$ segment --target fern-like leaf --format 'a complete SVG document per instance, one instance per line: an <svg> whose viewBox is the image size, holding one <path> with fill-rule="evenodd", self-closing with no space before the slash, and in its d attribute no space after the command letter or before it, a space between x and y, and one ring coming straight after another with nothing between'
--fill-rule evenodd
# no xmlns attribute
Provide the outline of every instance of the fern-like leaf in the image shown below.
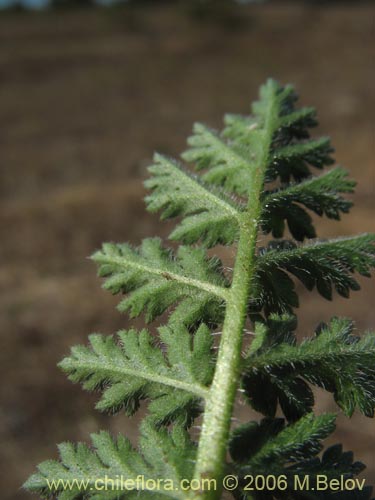
<svg viewBox="0 0 375 500"><path fill-rule="evenodd" d="M278 132L279 136L284 135L285 137L284 142L293 139L307 139L309 135L308 129L317 125L316 112L314 107L305 107L295 110L293 102L288 108L279 114L278 126L279 126ZM234 141L242 143L245 145L249 143L249 129L253 128L257 121L256 116L249 116L227 113L224 118L225 125L224 136Z"/></svg>
<svg viewBox="0 0 375 500"><path fill-rule="evenodd" d="M160 155L155 155L153 164L148 170L153 176L145 182L145 186L153 192L145 198L149 212L161 211L162 219L180 216L184 216L183 220L174 230L169 237L173 240L178 240L188 244L194 243L199 240L207 246L211 247L217 244L231 244L237 239L241 208L239 204L215 187L206 184L198 177L191 174L175 161Z"/></svg>
<svg viewBox="0 0 375 500"><path fill-rule="evenodd" d="M211 184L223 186L226 190L242 195L246 195L251 184L252 171L256 168L256 158L261 152L259 147L260 141L255 140L260 132L254 130L254 140L251 145L251 150L241 145L227 142L220 133L201 124L197 123L193 128L194 135L188 139L188 143L191 148L182 154L182 158L188 162L195 162L196 168L200 170L203 169L209 169L203 176L204 181Z"/></svg>
<svg viewBox="0 0 375 500"><path fill-rule="evenodd" d="M324 499L335 498L344 500L346 492L335 493L331 489L325 490L317 487L317 476L324 477L328 480L346 478L352 478L362 472L365 467L362 463L354 461L352 452L343 452L341 445L335 445L326 449L320 459L317 455L322 448L321 440L331 434L335 427L333 415L323 415L318 417L308 414L296 423L286 427L283 419L263 419L260 423L250 422L239 427L232 433L229 447L234 462L232 469L240 477L240 484L236 494L236 498L275 499L282 499L289 498L294 499L309 498ZM248 496L249 490L245 488L249 481L249 474L253 477L260 476L268 477L272 475L283 480L279 487L256 489ZM363 500L370 500L371 488L357 488L354 493L350 492L355 498ZM298 485L304 484L304 489L298 489ZM296 482L296 476L300 482ZM308 476L308 487L306 482Z"/></svg>
<svg viewBox="0 0 375 500"><path fill-rule="evenodd" d="M369 278L371 269L375 267L375 235L365 234L360 236L344 238L319 242L313 242L297 247L292 241L273 241L265 248L261 249L258 257L254 297L251 302L251 311L260 311L263 307L267 315L271 312L290 312L294 307L298 307L298 300L293 282L287 273L294 275L311 291L315 286L319 293L328 300L332 300L332 287L336 289L337 293L344 297L348 297L350 290L359 290L360 286L352 274L356 272Z"/></svg>
<svg viewBox="0 0 375 500"><path fill-rule="evenodd" d="M301 241L305 238L315 238L316 234L310 215L299 205L303 205L320 216L325 215L330 219L340 220L340 212L347 213L352 205L351 201L343 198L339 193L350 193L354 191L355 182L347 179L347 173L342 169L338 167L318 177L314 177L301 183L287 186L283 188L265 192L262 217L262 228L265 233L271 232L274 237L279 238L283 236L285 227L285 221L287 221L290 232L295 239Z"/></svg>
<svg viewBox="0 0 375 500"><path fill-rule="evenodd" d="M116 441L106 432L91 435L94 451L81 442L76 445L64 443L59 446L61 462L51 460L41 463L38 467L38 472L29 478L23 487L47 499L52 497L60 500L79 500L83 498L93 500L108 500L133 499L146 496L159 500L168 497L176 499L186 497L178 489L182 479L191 480L196 450L187 433L181 426L175 425L170 433L165 429L156 430L148 421L142 423L139 450L134 449L129 440L120 435ZM154 489L147 489L147 481L152 480L155 484L157 479L161 480Z"/></svg>
<svg viewBox="0 0 375 500"><path fill-rule="evenodd" d="M365 415L371 418L374 414L375 402L375 335L370 333L361 338L354 335L352 322L346 319L333 319L329 325L323 325L319 328L315 337L304 340L300 345L296 345L296 339L293 333L294 318L271 316L266 324L257 324L256 332L257 342L249 352L245 362L246 366L243 382L243 387L253 407L267 416L275 416L278 401L285 416L290 420L295 420L311 410L315 400L307 382L332 392L337 403L347 415L351 416L357 407Z"/></svg>
<svg viewBox="0 0 375 500"><path fill-rule="evenodd" d="M226 189L242 196L250 195L249 188L252 184L252 179L263 154L261 146L265 132L263 128L269 103L274 102L271 131L272 135L271 149L268 155L268 164L265 175L266 182L274 181L278 176L284 184L292 179L299 181L311 175L310 166L320 169L333 163L329 153L333 152L328 138L308 140L309 135L308 128L316 125L315 112L312 108L295 109L296 94L291 86L281 87L274 81L270 80L261 88L260 99L253 104L252 109L253 115L249 117L234 115L226 115L226 126L221 133L200 124L195 124L192 136L188 140L189 148L182 156L184 160L195 163L197 169L207 169L203 176L206 182L222 186Z"/></svg>
<svg viewBox="0 0 375 500"><path fill-rule="evenodd" d="M333 151L328 138L317 139L288 144L280 147L279 142L283 143L285 141L276 136L272 160L267 171L267 181L272 181L279 177L282 182L290 182L292 177L296 180L300 180L309 176L311 171L310 166L321 169L334 163L329 154Z"/></svg>
<svg viewBox="0 0 375 500"><path fill-rule="evenodd" d="M128 415L134 414L143 398L151 401L149 408L151 417L156 424L166 423L178 419L190 424L193 418L199 415L202 408L202 399L207 395L213 372L214 362L211 350L212 346L212 335L206 326L201 325L193 337L184 326L180 325L173 328L163 326L159 329L161 341L168 347L166 356L155 343L153 337L145 330L138 332L134 330L118 332L118 344L112 336L90 335L90 347L78 346L72 348L71 356L64 359L59 365L73 382L81 382L86 390L104 389L102 398L97 405L97 409L115 412L123 407Z"/></svg>
<svg viewBox="0 0 375 500"><path fill-rule="evenodd" d="M129 311L132 317L138 316L142 311L146 310L146 320L151 321L161 314L169 307L176 303L182 302L169 319L171 323L182 322L189 325L199 321L204 321L208 323L215 323L220 320L222 313L222 304L227 296L227 282L220 270L220 263L218 259L207 259L204 249L181 246L175 258L170 250L162 248L160 238L144 239L139 249L134 249L124 244L105 244L102 250L93 255L93 260L99 264L99 275L107 278L103 286L114 294L121 292L130 294L119 305L119 311Z"/></svg>
<svg viewBox="0 0 375 500"><path fill-rule="evenodd" d="M318 457L323 441L334 429L333 415L312 416L314 397L311 384L332 392L338 405L350 416L356 408L371 417L375 408L375 335L368 334L362 338L353 335L351 322L336 319L320 328L313 338L296 343L296 318L290 314L299 305L293 276L311 290L315 288L327 299L332 299L333 288L344 297L360 287L353 274L368 276L375 265L375 236L369 235L325 241L310 241L304 245L279 239L259 249L257 242L260 231L282 239L286 225L295 241L316 238L311 213L337 220L352 206L343 194L353 192L354 184L339 167L314 178L313 172L332 164L330 140L326 138L310 139L310 128L317 124L314 108L296 108L297 97L292 87L269 79L260 89L259 99L252 104L252 116L227 115L222 132L197 123L182 158L200 172L193 174L177 161L156 154L145 185L149 190L146 202L150 212L161 212L161 218L180 218L169 238L183 242L176 252L163 247L159 238L147 239L137 249L126 244L106 244L93 257L104 280L104 287L114 294L124 294L118 308L134 317L144 313L148 322L167 312L167 324L152 335L147 331L121 331L116 337L90 336L90 347L76 346L60 366L74 382L82 382L84 389L103 391L97 408L113 412L122 408L131 416L146 399L149 413L141 425L140 449L136 451L124 437L114 442L106 432L93 436L95 451L82 444L60 446L61 462L45 461L24 486L39 495L66 500L111 500L149 495L159 500L166 496L179 500L198 498L216 500L221 496L225 470L233 471L240 479L239 489L233 494L238 498L247 498L243 482L245 475L287 475L287 489L252 492L253 500L319 499L368 500L369 490L341 492L339 498L328 493L294 491L289 482L295 474L312 476L311 488L317 474L354 476L364 468L338 446ZM240 384L253 407L268 417L263 422L246 424L233 431L229 447L233 462L225 464L235 398ZM228 277L219 259L209 257L207 247L235 244L232 276ZM104 478L116 480L119 476L137 482L136 490L96 489L96 481ZM214 481L215 490L180 491L181 478ZM254 339L246 353L241 352L247 313L256 322ZM197 451L186 430L202 412L202 424ZM162 480L155 491L139 486L138 477ZM211 329L220 329L221 337L216 356ZM279 405L287 420L274 418ZM165 487L165 480L173 481L171 489ZM59 479L70 482L48 484Z"/></svg>
<svg viewBox="0 0 375 500"><path fill-rule="evenodd" d="M270 437L270 432L265 432L259 438L264 442L256 449L248 450L252 452L246 459L242 458L243 462L247 462L248 466L255 470L259 470L263 469L272 462L284 465L310 458L319 453L322 448L321 441L330 435L335 430L335 415L327 414L316 416L310 413L303 417L297 422L284 428L277 425L268 428L276 435L269 439L264 439L264 435ZM253 433L254 423L242 429ZM233 437L232 440L231 453L233 453ZM237 439L239 434L237 430Z"/></svg>

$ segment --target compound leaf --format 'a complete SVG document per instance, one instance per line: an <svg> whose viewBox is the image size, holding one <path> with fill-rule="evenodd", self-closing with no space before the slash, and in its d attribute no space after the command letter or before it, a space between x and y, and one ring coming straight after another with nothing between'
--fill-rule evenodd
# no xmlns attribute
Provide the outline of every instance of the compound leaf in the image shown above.
<svg viewBox="0 0 375 500"><path fill-rule="evenodd" d="M347 179L347 173L342 169L338 167L318 177L314 177L298 184L291 185L274 190L265 192L262 217L262 228L265 233L272 232L273 236L279 238L283 236L285 225L284 221L287 221L292 236L297 240L301 241L305 238L316 238L316 233L309 214L299 205L303 205L320 216L325 215L330 219L340 220L340 212L347 213L352 205L351 201L345 199L338 193L350 193L354 191L355 182Z"/></svg>
<svg viewBox="0 0 375 500"><path fill-rule="evenodd" d="M120 311L130 311L131 317L138 316L142 311L146 310L146 320L151 321L161 314L169 307L179 302L181 307L176 311L176 317L172 314L170 321L183 321L190 324L197 321L218 322L222 313L222 304L227 296L227 281L222 273L219 259L207 259L204 249L180 246L175 258L170 250L162 248L160 238L144 239L139 249L135 249L125 244L105 244L102 250L93 255L93 260L99 264L99 275L107 278L103 286L114 294L121 292L128 293L128 297L121 301L119 305Z"/></svg>
<svg viewBox="0 0 375 500"><path fill-rule="evenodd" d="M303 498L347 500L351 499L370 500L371 496L371 487L349 491L336 492L328 487L325 491L321 484L319 489L317 481L318 476L326 478L327 482L333 479L352 478L362 472L365 467L361 462L354 462L353 452L343 452L341 445L335 445L326 449L320 459L317 455L323 447L321 441L333 432L335 416L331 415L324 415L316 417L309 413L296 423L285 427L284 419L263 419L260 423L250 422L235 429L230 440L230 450L234 463L231 469L240 478L239 487L235 493L235 497L241 499L254 498L258 500L285 499L299 500ZM264 478L264 483L256 488L254 482L250 484L249 478ZM275 482L265 479L275 477ZM249 486L253 488L249 496Z"/></svg>
<svg viewBox="0 0 375 500"><path fill-rule="evenodd" d="M353 324L350 320L334 318L329 325L321 325L315 337L304 340L301 344L297 345L293 330L293 318L271 316L266 325L257 323L256 335L261 337L257 350L250 350L244 363L246 366L243 381L243 387L252 407L270 417L275 415L278 401L288 420L294 420L311 411L314 401L313 395L307 383L323 388L333 393L336 402L349 417L357 407L367 417L374 416L375 404L375 335L370 333L361 338L353 334Z"/></svg>
<svg viewBox="0 0 375 500"><path fill-rule="evenodd" d="M24 484L24 488L47 499L52 497L60 500L79 500L83 498L93 500L119 500L124 498L134 500L139 497L151 497L160 500L168 497L177 498L186 498L184 492L177 491L182 479L191 480L196 450L187 433L180 425L175 425L170 433L165 429L156 429L147 420L142 423L139 450L134 449L129 440L120 435L116 441L105 431L92 435L93 450L83 443L64 443L59 445L60 461L51 460L41 463L38 467L38 472L30 477ZM150 481L151 487L146 483Z"/></svg>
<svg viewBox="0 0 375 500"><path fill-rule="evenodd" d="M61 362L60 366L73 382L82 382L85 390L103 389L103 396L97 405L97 409L115 412L123 407L128 415L134 414L143 399L151 400L149 407L151 417L157 424L166 423L179 418L189 425L194 417L198 416L202 408L202 398L206 397L213 373L214 362L212 354L212 336L206 325L201 325L194 336L182 325L172 327L160 327L160 338L167 348L167 354L163 353L147 330L137 331L122 331L118 333L118 344L112 336L90 335L90 347L80 346L73 347L71 355Z"/></svg>
<svg viewBox="0 0 375 500"><path fill-rule="evenodd" d="M328 300L332 300L332 288L334 287L339 295L348 298L350 290L359 290L360 286L352 275L356 272L363 276L369 277L371 268L375 267L375 235L365 234L354 237L342 238L320 242L316 241L297 247L293 242L285 240L270 242L266 248L261 248L257 261L256 278L254 284L256 289L250 305L251 311L259 311L263 308L267 314L274 312L282 313L288 312L299 305L293 282L287 273L292 274L302 282L309 291L315 287L322 296Z"/></svg>
<svg viewBox="0 0 375 500"><path fill-rule="evenodd" d="M155 155L153 165L148 169L153 176L145 182L145 186L153 192L145 199L149 211L154 212L161 211L163 219L179 216L184 216L183 220L174 230L169 237L173 240L179 240L187 244L192 244L199 240L209 247L219 244L231 244L237 239L239 222L241 209L240 205L233 200L219 189L202 181L198 176L193 175L176 162L161 155Z"/></svg>

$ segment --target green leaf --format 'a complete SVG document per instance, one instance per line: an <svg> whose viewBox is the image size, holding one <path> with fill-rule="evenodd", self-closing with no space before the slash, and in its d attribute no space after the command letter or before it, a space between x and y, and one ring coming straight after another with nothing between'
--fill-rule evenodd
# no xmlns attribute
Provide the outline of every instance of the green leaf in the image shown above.
<svg viewBox="0 0 375 500"><path fill-rule="evenodd" d="M254 283L255 291L251 305L252 311L260 311L263 307L267 315L272 312L290 312L298 303L293 282L286 272L292 274L302 282L309 291L315 287L322 296L328 300L332 300L332 287L334 287L339 295L348 298L350 290L359 290L360 286L352 275L356 272L369 278L371 268L375 267L375 235L366 234L355 237L342 238L320 242L316 241L298 247L291 241L276 241L270 242L267 248L261 249L257 260L256 279Z"/></svg>
<svg viewBox="0 0 375 500"><path fill-rule="evenodd" d="M161 212L161 219L179 218L170 238L184 243L175 251L163 247L159 239L145 239L138 249L126 244L107 244L93 256L108 291L124 295L118 308L134 317L144 312L148 322L165 313L167 325L152 332L120 331L116 337L90 336L90 346L76 346L60 365L72 381L81 383L85 389L102 391L98 409L114 412L122 408L131 416L146 400L148 415L141 425L141 441L137 450L123 437L113 440L106 432L93 436L94 448L66 443L60 446L60 461L44 462L24 486L45 498L64 500L132 500L147 495L157 499L219 498L224 471L234 472L241 482L234 498L247 498L245 486L246 475L287 475L287 488L251 492L252 500L338 500L369 500L369 490L336 493L316 491L314 479L317 474L352 477L364 468L339 446L329 449L319 458L323 440L335 429L333 415L314 416L312 384L332 392L337 403L349 417L357 408L369 417L375 411L375 335L354 336L350 321L336 319L318 329L315 337L298 343L295 335L296 317L289 314L299 305L294 276L309 290L316 289L329 300L334 289L344 297L360 287L353 274L368 276L375 265L375 236L370 235L297 245L294 241L276 240L257 251L259 231L282 239L286 226L294 239L316 238L311 212L334 219L349 211L351 202L342 195L353 191L354 184L340 167L314 178L311 171L333 164L329 138L310 139L310 129L318 124L314 108L296 108L297 96L293 88L269 79L260 89L259 99L251 106L251 116L227 115L222 132L197 123L183 159L194 164L200 175L195 175L173 160L156 154L145 186L150 190L146 200L150 212ZM239 383L253 408L268 417L259 423L251 422L230 432L233 407ZM235 252L231 282L219 259L210 257L207 249L219 244L238 246L222 254L225 261ZM206 478L216 481L217 491L180 491L181 479ZM243 354L246 313L256 323L254 341ZM311 475L313 493L292 490L291 479ZM136 489L97 488L99 480L115 481L133 480ZM203 413L198 450L186 429ZM222 329L220 343L213 345L211 327ZM145 489L139 478L162 481ZM232 462L226 465L228 438ZM273 418L281 410L286 420Z"/></svg>
<svg viewBox="0 0 375 500"><path fill-rule="evenodd" d="M267 173L269 182L279 176L282 182L288 182L292 176L297 180L308 176L310 166L320 169L332 164L333 160L330 158L330 154L333 150L330 144L329 138L322 137L318 139L288 143L281 146L275 140L276 145L273 150L272 159Z"/></svg>
<svg viewBox="0 0 375 500"><path fill-rule="evenodd" d="M52 460L41 463L38 467L38 472L30 477L22 487L47 499L52 497L61 500L76 500L84 498L94 500L118 500L124 498L134 499L147 496L158 500L166 497L175 498L186 498L186 493L178 490L181 480L192 478L196 450L187 433L182 427L175 425L170 433L165 429L155 429L149 422L144 421L141 427L140 447L138 451L132 447L130 441L120 435L116 441L106 432L91 435L94 451L81 442L76 445L65 443L59 445L60 462ZM155 488L147 488L148 479L155 484Z"/></svg>
<svg viewBox="0 0 375 500"><path fill-rule="evenodd" d="M197 169L207 169L202 178L208 183L222 186L227 190L242 196L252 196L251 192L259 163L264 155L268 156L268 151L263 151L262 145L268 142L268 134L273 134L278 128L278 114L281 110L284 94L284 90L273 80L269 80L260 88L260 99L253 106L254 119L247 119L247 130L244 134L246 139L242 135L240 140L226 140L230 134L226 129L222 132L215 131L201 124L194 124L193 136L188 139L189 149L182 154L183 159L189 162L195 162ZM272 102L272 113L269 117L269 108ZM268 127L264 127L265 123L269 118ZM241 126L243 121L240 117Z"/></svg>
<svg viewBox="0 0 375 500"><path fill-rule="evenodd" d="M287 109L284 109L283 113L279 121L279 125L284 133L287 133L290 137L297 138L304 138L308 137L308 129L316 126L318 123L316 119L316 110L312 107L304 107L294 111L294 103L297 99L296 94L289 95L289 101Z"/></svg>
<svg viewBox="0 0 375 500"><path fill-rule="evenodd" d="M293 111L295 103L291 103L291 98L284 100L284 109L280 113L278 121L278 138L283 135L289 139L305 139L309 137L308 129L317 125L316 112L314 108L310 107L306 107ZM234 141L247 144L250 136L249 131L257 122L256 116L249 116L234 114L225 114L224 121L226 126L223 135ZM285 103L288 101L290 103L286 110Z"/></svg>
<svg viewBox="0 0 375 500"><path fill-rule="evenodd" d="M242 195L246 195L251 185L252 172L256 167L256 154L260 153L259 148L260 141L254 140L251 144L251 149L232 143L227 142L223 136L218 132L196 122L193 129L194 135L188 139L190 149L182 154L182 158L188 162L195 162L197 169L209 169L202 177L208 183L222 186L227 190ZM258 138L259 132L254 130L254 133Z"/></svg>
<svg viewBox="0 0 375 500"><path fill-rule="evenodd" d="M350 491L336 492L330 488L324 491L318 487L317 476L326 477L328 481L333 479L352 478L361 473L365 467L361 462L354 462L353 452L343 452L341 445L335 445L326 449L320 459L317 455L322 447L320 441L329 435L334 429L334 418L331 414L318 417L309 414L295 424L285 427L283 419L263 419L260 423L252 422L242 425L233 431L230 441L230 450L234 463L231 467L231 471L239 477L239 487L235 493L236 498L251 498L267 500L288 498L297 500L303 498L341 500L370 500L371 487ZM254 477L259 476L270 477L275 476L283 481L265 482L264 488L257 489L253 480L251 496L248 496L249 490L250 476ZM300 445L295 446L293 440L297 435L301 441ZM296 477L300 482L296 483Z"/></svg>
<svg viewBox="0 0 375 500"><path fill-rule="evenodd" d="M223 136L231 140L234 145L252 151L253 145L257 138L254 136L257 129L263 122L262 118L266 104L270 98L270 89L277 93L278 101L277 116L273 124L273 138L266 175L266 182L273 182L278 176L283 183L287 183L294 179L298 182L311 176L310 166L320 169L334 162L329 154L333 151L327 137L309 141L309 128L315 127L317 123L314 108L307 108L295 109L297 98L292 86L282 87L273 81L273 86L269 83L262 87L261 99L253 105L253 116L226 115L225 119L226 127L223 132Z"/></svg>
<svg viewBox="0 0 375 500"><path fill-rule="evenodd" d="M295 420L305 413L310 412L314 402L312 393L306 382L332 392L337 403L349 417L357 408L368 417L374 416L375 404L375 335L368 333L363 338L353 335L353 324L350 320L334 318L329 325L322 325L315 337L304 340L300 345L296 345L295 338L291 330L291 324L289 320L272 316L266 325L258 324L255 331L260 331L262 340L256 351L250 350L245 361L246 366L243 381L243 387L250 402L255 409L269 416L274 416L278 400L288 420ZM284 330L283 339L280 335L280 327Z"/></svg>
<svg viewBox="0 0 375 500"><path fill-rule="evenodd" d="M309 413L293 424L285 426L285 421L281 418L263 418L259 423L252 421L241 425L232 432L230 439L229 447L232 458L238 463L242 463L252 467L256 470L260 470L273 462L283 466L300 462L316 455L322 448L320 441L330 435L335 430L335 415L329 414L318 416Z"/></svg>
<svg viewBox="0 0 375 500"><path fill-rule="evenodd" d="M145 182L145 187L153 191L146 199L148 210L152 212L162 211L162 219L180 216L185 217L180 224L170 235L171 240L178 240L188 244L194 243L199 240L209 247L219 244L231 244L237 239L241 208L237 203L219 189L205 183L198 177L193 175L176 162L160 155L155 155L153 165L148 169L153 176Z"/></svg>
<svg viewBox="0 0 375 500"><path fill-rule="evenodd" d="M202 399L207 396L213 373L214 363L212 352L212 335L206 326L201 325L194 336L183 325L172 327L160 327L160 338L167 348L166 355L156 344L154 339L147 330L137 331L122 331L118 333L118 344L112 336L90 335L90 347L80 346L73 347L71 355L61 362L60 366L73 382L82 382L85 390L103 389L103 395L96 407L100 410L115 412L123 408L129 416L134 414L143 399L151 400L149 408L152 419L158 424L166 423L178 419L190 424L202 409Z"/></svg>
<svg viewBox="0 0 375 500"><path fill-rule="evenodd" d="M225 127L223 131L223 137L241 144L245 147L250 145L253 141L252 140L252 136L249 132L255 129L258 125L256 116L248 116L236 114L225 114L224 119Z"/></svg>
<svg viewBox="0 0 375 500"><path fill-rule="evenodd" d="M285 428L274 437L271 437L247 462L250 468L257 470L265 469L267 464L276 463L283 465L288 464L310 458L317 454L322 448L321 441L330 435L335 430L335 415L327 414L316 416L310 413L303 417L297 422Z"/></svg>
<svg viewBox="0 0 375 500"><path fill-rule="evenodd" d="M208 260L203 249L180 246L175 258L170 250L162 248L160 238L144 239L140 248L134 249L125 244L105 244L102 250L94 254L93 260L99 264L99 275L107 278L103 286L114 294L121 292L129 294L119 305L120 311L130 311L131 317L138 316L142 311L146 310L146 320L151 321L161 314L174 304L181 302L174 317L173 313L169 321L183 321L188 325L202 321L215 323L220 320L223 301L227 298L227 282L222 273L220 261L214 258Z"/></svg>
<svg viewBox="0 0 375 500"><path fill-rule="evenodd" d="M320 216L325 215L330 219L340 220L340 212L348 214L352 202L343 198L339 193L350 193L354 191L355 182L347 179L347 173L342 169L338 167L318 177L314 177L306 181L271 191L266 191L263 203L262 228L265 233L272 232L273 237L282 237L284 232L284 219L288 224L290 232L295 239L301 241L305 238L313 238L317 236L310 217L299 205L303 205Z"/></svg>
<svg viewBox="0 0 375 500"><path fill-rule="evenodd" d="M271 438L277 435L280 431L284 429L285 425L284 419L280 418L264 418L259 422L251 421L240 425L232 431L229 442L229 451L233 460L238 463L245 463L261 449L267 442Z"/></svg>
<svg viewBox="0 0 375 500"><path fill-rule="evenodd" d="M271 124L268 124L267 134L271 130L272 144L268 154L268 166L266 170L266 182L273 181L278 177L285 183L294 178L297 182L310 176L310 166L320 169L333 163L329 153L333 151L327 138L309 140L308 128L317 125L314 108L295 109L296 96L292 86L283 87L273 80L269 80L260 90L260 99L252 105L252 116L226 115L225 120L226 126L222 132L215 131L201 124L194 124L193 136L188 139L189 148L182 156L184 160L195 163L197 169L206 169L203 178L208 184L215 184L241 196L251 196L252 181L263 154L261 145L264 141L264 125L270 101L275 103ZM302 215L295 207L295 219L301 219ZM312 228L307 237L312 237Z"/></svg>

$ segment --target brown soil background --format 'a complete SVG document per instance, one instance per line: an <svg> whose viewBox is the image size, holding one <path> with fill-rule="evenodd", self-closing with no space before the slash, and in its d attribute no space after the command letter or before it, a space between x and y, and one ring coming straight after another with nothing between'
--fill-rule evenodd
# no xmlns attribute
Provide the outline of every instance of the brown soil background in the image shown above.
<svg viewBox="0 0 375 500"><path fill-rule="evenodd" d="M372 6L338 6L328 8L278 4L243 8L241 24L196 20L174 6L111 11L77 11L37 14L0 15L1 212L0 314L2 387L0 416L2 497L7 500L30 498L18 488L40 460L56 456L55 443L67 440L88 440L89 433L104 427L136 437L137 418L102 416L92 408L96 398L73 386L55 366L72 344L84 342L91 331L110 333L129 324L129 320L113 309L118 300L101 290L94 265L86 258L105 240L139 242L143 236L167 233L167 227L145 212L142 200L145 170L154 150L176 156L182 151L194 120L219 128L224 112L246 113L259 85L269 76L295 84L303 96L302 104L317 106L321 124L319 133L331 135L338 163L345 165L358 182L355 211L338 224L318 220L320 236L358 233L374 230L374 39ZM337 299L331 303L301 289L300 332L306 336L320 320L338 314L354 317L360 331L375 326L374 282L362 279L363 289L349 300ZM340 416L338 430L330 442L341 441L369 466L364 477L375 482L374 421L357 415L351 422ZM335 410L331 397L320 394L318 411ZM241 407L240 419L246 418Z"/></svg>

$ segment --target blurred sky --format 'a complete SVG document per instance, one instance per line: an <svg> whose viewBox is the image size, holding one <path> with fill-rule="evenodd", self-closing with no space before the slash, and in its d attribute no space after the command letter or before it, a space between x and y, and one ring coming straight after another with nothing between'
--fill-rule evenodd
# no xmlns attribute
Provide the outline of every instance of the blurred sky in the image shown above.
<svg viewBox="0 0 375 500"><path fill-rule="evenodd" d="M36 9L42 9L49 5L50 0L0 0L0 8L7 8L13 5L21 5L27 8ZM95 0L95 3L102 5L107 5L114 4L118 2L118 0Z"/></svg>
<svg viewBox="0 0 375 500"><path fill-rule="evenodd" d="M34 8L42 8L49 4L49 0L22 0L18 1L10 0L0 0L0 8L4 8L9 7L13 5L24 5L25 7Z"/></svg>
<svg viewBox="0 0 375 500"><path fill-rule="evenodd" d="M0 0L0 9L4 8L8 8L12 6L20 5L30 9L42 9L48 6L51 2L51 0ZM95 3L103 6L116 4L117 3L125 2L128 0L94 0ZM235 0L238 4L256 3L260 3L266 0Z"/></svg>

